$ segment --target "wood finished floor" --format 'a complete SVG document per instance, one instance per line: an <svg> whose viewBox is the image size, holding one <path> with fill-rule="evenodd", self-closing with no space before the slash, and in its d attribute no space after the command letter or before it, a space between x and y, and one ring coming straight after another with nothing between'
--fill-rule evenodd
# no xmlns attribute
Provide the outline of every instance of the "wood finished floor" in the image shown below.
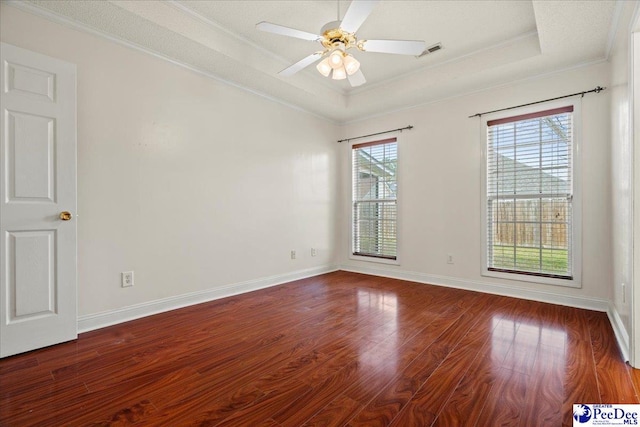
<svg viewBox="0 0 640 427"><path fill-rule="evenodd" d="M572 403L637 403L640 375L623 362L606 315L602 313L345 272L337 272L162 314L79 335L76 341L0 360L0 426L154 425L171 426L553 426L572 425Z"/></svg>

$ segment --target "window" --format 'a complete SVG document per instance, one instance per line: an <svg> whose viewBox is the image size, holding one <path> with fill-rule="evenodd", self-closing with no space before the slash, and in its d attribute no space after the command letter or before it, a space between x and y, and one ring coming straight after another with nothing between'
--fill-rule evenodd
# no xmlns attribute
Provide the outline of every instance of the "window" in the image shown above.
<svg viewBox="0 0 640 427"><path fill-rule="evenodd" d="M574 164L574 105L486 121L486 176L485 183L486 245L486 273L500 277L502 273L523 275L517 279L577 286L566 282L576 280L576 242L574 200L575 175Z"/></svg>
<svg viewBox="0 0 640 427"><path fill-rule="evenodd" d="M352 207L353 211L352 232L352 255L361 256L392 260L397 260L397 182L396 178L397 168L397 138L393 138L384 140L352 145Z"/></svg>

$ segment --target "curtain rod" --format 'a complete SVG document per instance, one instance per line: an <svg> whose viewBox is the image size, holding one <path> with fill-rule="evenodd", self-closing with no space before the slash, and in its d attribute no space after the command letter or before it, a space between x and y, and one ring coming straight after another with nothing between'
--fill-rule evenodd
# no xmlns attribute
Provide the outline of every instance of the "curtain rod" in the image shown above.
<svg viewBox="0 0 640 427"><path fill-rule="evenodd" d="M598 86L593 89L588 91L584 91L562 96L557 97L529 103L510 107L495 110L476 114L468 117L470 118L477 117L481 117L482 115L518 108L537 104L550 101L581 95L583 98L586 93L598 93L607 88Z"/></svg>
<svg viewBox="0 0 640 427"><path fill-rule="evenodd" d="M386 131L371 134L360 136L348 138L336 141L339 143L346 142L344 141L348 142L352 140L364 138L372 136L384 134L393 132L398 131L402 132L404 130L408 130L413 129L413 125L410 125L405 127Z"/></svg>

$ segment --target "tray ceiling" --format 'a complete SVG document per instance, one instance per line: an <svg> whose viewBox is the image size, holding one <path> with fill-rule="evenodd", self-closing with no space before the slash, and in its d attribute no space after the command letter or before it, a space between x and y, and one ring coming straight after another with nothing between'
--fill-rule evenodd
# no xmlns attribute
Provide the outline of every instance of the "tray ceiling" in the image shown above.
<svg viewBox="0 0 640 427"><path fill-rule="evenodd" d="M278 71L320 49L320 44L257 31L254 24L267 21L314 33L328 22L343 16L351 1L249 1L50 1L28 0L8 4L114 39L172 60L197 71L340 123L428 102L607 58L621 13L631 13L633 8L621 1L380 1L357 33L359 38L424 40L428 46L441 42L443 50L420 57L354 52L368 81L364 86L352 88L344 81L334 81L321 76L313 65L291 77L280 77Z"/></svg>

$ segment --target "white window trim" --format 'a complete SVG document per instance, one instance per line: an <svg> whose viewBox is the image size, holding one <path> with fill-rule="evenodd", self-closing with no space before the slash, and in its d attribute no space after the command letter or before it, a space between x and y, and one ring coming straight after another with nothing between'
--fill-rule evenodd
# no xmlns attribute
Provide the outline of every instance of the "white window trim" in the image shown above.
<svg viewBox="0 0 640 427"><path fill-rule="evenodd" d="M570 99L539 104L482 116L480 139L481 143L482 161L481 193L482 267L481 275L496 278L575 288L582 288L582 182L581 159L582 127L581 98L575 99ZM572 228L572 255L573 275L572 279L561 279L524 274L490 271L487 266L487 196L486 180L487 176L487 121L533 113L540 111L569 106L574 107L573 114L573 163L572 167L573 177Z"/></svg>
<svg viewBox="0 0 640 427"><path fill-rule="evenodd" d="M396 255L396 260L390 259L356 255L353 254L354 250L353 243L353 230L354 214L352 206L353 200L353 165L352 154L354 145L377 141L381 139L386 139L386 137L382 137L363 139L352 142L349 146L349 183L350 187L348 204L350 213L349 216L350 219L348 227L349 251L349 259L380 264L395 265L400 265L402 241L401 236L401 205L400 200L402 176L401 167L402 169L402 157L400 153L401 149L401 135L395 135L397 147L398 164L396 174L396 181L397 185L396 198L397 202L396 209L397 218L396 223L397 240Z"/></svg>

